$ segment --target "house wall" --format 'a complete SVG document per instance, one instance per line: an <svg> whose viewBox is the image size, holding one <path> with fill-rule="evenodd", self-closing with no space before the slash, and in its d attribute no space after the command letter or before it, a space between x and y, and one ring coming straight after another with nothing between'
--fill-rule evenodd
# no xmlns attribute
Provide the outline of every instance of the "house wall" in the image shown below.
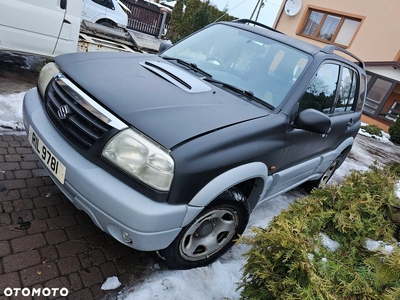
<svg viewBox="0 0 400 300"><path fill-rule="evenodd" d="M310 5L316 8L318 7L324 10L352 15L363 18L361 25L353 40L347 49L365 61L394 61L399 54L400 44L400 0L383 0L379 1L373 0L302 0L302 6L300 11L295 16L289 17L284 11L284 6L287 0L284 0L281 7L281 13L278 17L274 25L276 29L284 33L317 45L322 47L327 44L297 35L296 32L303 19L307 17L307 6Z"/></svg>
<svg viewBox="0 0 400 300"><path fill-rule="evenodd" d="M363 114L361 118L361 121L367 124L371 125L375 125L377 126L385 132L387 133L390 126L388 123L381 120L378 120L371 117L367 115Z"/></svg>

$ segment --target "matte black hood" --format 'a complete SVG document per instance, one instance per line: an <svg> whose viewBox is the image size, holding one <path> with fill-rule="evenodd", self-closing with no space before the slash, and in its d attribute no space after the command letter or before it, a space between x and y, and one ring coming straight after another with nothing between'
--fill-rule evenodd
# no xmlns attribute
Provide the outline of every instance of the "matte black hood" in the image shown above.
<svg viewBox="0 0 400 300"><path fill-rule="evenodd" d="M155 55L124 53L76 53L56 57L55 61L66 75L88 94L118 117L169 149L176 145L194 137L223 127L268 115L268 110L256 106L217 87L205 82L189 72L183 71L183 69L167 62ZM191 92L179 85L170 82L161 76L165 73L171 74L178 82L198 83L202 87L199 91ZM168 72L154 72L143 66L146 61L168 66Z"/></svg>

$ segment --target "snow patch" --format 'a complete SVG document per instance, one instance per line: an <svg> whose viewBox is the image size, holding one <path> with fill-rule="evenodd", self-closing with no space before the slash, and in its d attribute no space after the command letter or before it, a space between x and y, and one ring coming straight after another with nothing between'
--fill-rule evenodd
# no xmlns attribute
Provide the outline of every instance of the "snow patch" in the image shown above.
<svg viewBox="0 0 400 300"><path fill-rule="evenodd" d="M380 251L385 254L391 254L394 250L393 246L389 244L385 243L381 241L377 241L370 239L366 239L365 245L366 243L366 248L370 251Z"/></svg>
<svg viewBox="0 0 400 300"><path fill-rule="evenodd" d="M325 248L332 252L334 252L340 247L340 243L337 242L328 237L326 234L322 233L320 233L320 235L322 239L322 243Z"/></svg>
<svg viewBox="0 0 400 300"><path fill-rule="evenodd" d="M15 134L16 132L20 132L24 130L23 120L22 113L22 106L23 98L26 92L12 94L5 96L0 94L0 133L2 132L10 134Z"/></svg>
<svg viewBox="0 0 400 300"><path fill-rule="evenodd" d="M396 186L396 191L395 192L398 199L400 200L400 181L397 181Z"/></svg>
<svg viewBox="0 0 400 300"><path fill-rule="evenodd" d="M108 277L106 281L102 284L101 289L104 290L112 290L117 288L120 287L121 283L120 282L116 276L111 276L113 277Z"/></svg>

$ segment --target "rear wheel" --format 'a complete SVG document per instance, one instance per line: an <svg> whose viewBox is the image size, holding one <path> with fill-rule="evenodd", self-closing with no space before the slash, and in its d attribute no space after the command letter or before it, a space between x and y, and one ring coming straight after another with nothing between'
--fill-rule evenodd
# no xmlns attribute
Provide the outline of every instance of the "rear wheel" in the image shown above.
<svg viewBox="0 0 400 300"><path fill-rule="evenodd" d="M309 192L311 192L314 188L325 187L327 183L331 178L336 170L341 164L343 159L341 155L333 161L329 167L324 173L320 179L312 181L309 181L303 184L304 188Z"/></svg>
<svg viewBox="0 0 400 300"><path fill-rule="evenodd" d="M219 257L229 249L233 245L235 240L245 230L249 216L249 209L245 198L239 190L233 188L224 192L214 201L203 210L190 224L185 227L171 244L165 249L159 251L160 256L164 258L170 267L178 269L188 269L208 265Z"/></svg>

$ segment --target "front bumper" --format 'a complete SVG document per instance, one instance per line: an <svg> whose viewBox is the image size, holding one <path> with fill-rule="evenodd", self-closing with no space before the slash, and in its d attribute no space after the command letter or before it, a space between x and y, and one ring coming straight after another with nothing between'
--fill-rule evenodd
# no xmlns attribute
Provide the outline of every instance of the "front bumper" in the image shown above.
<svg viewBox="0 0 400 300"><path fill-rule="evenodd" d="M50 150L66 167L66 175L64 184L60 183L44 165L44 167L55 183L76 207L85 211L97 226L121 242L135 249L143 251L150 251L164 249L172 242L182 229L182 224L187 213L190 208L186 205L174 205L156 202L137 192L82 156L61 136L48 119L43 108L37 89L33 88L25 94L23 105L23 117L26 130L31 126ZM126 242L121 235L122 230L132 239L131 243Z"/></svg>

